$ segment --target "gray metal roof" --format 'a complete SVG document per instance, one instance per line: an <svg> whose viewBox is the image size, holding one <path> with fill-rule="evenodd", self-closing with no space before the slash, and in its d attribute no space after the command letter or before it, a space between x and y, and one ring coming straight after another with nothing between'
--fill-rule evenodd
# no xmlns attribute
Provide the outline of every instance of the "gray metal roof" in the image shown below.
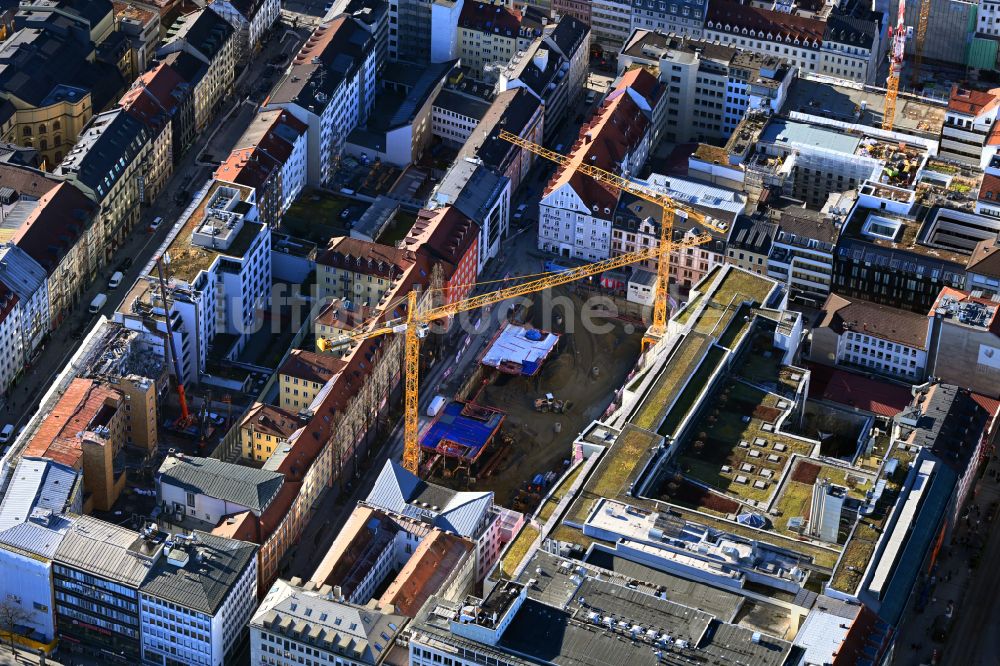
<svg viewBox="0 0 1000 666"><path fill-rule="evenodd" d="M0 248L0 281L27 303L35 293L44 288L47 278L47 274L43 267L19 247L15 245L9 244Z"/></svg>
<svg viewBox="0 0 1000 666"><path fill-rule="evenodd" d="M159 549L148 552L142 548L143 539L137 532L88 516L69 514L74 524L67 531L55 552L54 560L58 563L137 589L151 569L155 559L159 554Z"/></svg>
<svg viewBox="0 0 1000 666"><path fill-rule="evenodd" d="M140 589L142 594L162 599L211 615L215 615L237 582L254 560L258 547L254 544L213 535L203 532L193 532L198 542L188 545L175 544L172 550L181 552L187 563L180 567L172 563L167 551L158 559Z"/></svg>
<svg viewBox="0 0 1000 666"><path fill-rule="evenodd" d="M72 468L46 459L25 457L18 462L11 481L0 505L0 533L14 526L27 523L35 508L58 514L70 509L73 491L78 477L78 472Z"/></svg>
<svg viewBox="0 0 1000 666"><path fill-rule="evenodd" d="M311 645L325 651L342 653L364 663L373 664L380 662L407 620L405 616L380 612L352 604L336 601L330 591L294 585L284 580L277 580L270 590L250 622L251 629L276 635L286 635L297 642Z"/></svg>
<svg viewBox="0 0 1000 666"><path fill-rule="evenodd" d="M369 505L416 519L429 519L432 524L444 530L449 530L466 537L476 537L493 505L493 494L489 492L458 492L423 481L391 460L387 461L366 500Z"/></svg>
<svg viewBox="0 0 1000 666"><path fill-rule="evenodd" d="M285 477L279 473L225 462L212 458L185 456L168 456L160 466L157 477L159 482L182 488L187 491L231 502L246 507L258 515L266 509L279 492Z"/></svg>

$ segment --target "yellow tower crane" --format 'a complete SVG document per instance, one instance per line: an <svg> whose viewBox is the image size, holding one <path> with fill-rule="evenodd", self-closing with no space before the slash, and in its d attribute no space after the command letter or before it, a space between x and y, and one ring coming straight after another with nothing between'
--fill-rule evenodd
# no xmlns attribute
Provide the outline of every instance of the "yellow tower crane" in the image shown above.
<svg viewBox="0 0 1000 666"><path fill-rule="evenodd" d="M338 336L323 346L328 350L342 349L356 342L385 335L404 334L404 438L403 467L415 474L419 474L419 418L418 393L420 340L426 336L430 322L450 317L460 313L495 304L511 298L540 291L638 262L659 257L661 261L671 250L694 247L712 240L708 234L699 234L676 243L663 243L659 246L562 271L544 274L521 284L510 286L447 304L418 307L419 291L412 291L407 294L407 305L405 317L362 327Z"/></svg>
<svg viewBox="0 0 1000 666"><path fill-rule="evenodd" d="M576 160L532 142L506 130L501 130L499 137L519 147L564 167L571 168L586 175L599 182L660 206L663 210L659 242L660 246L666 246L672 238L675 216L679 213L716 232L726 233L726 226L712 219L698 211L648 186L628 179L582 161ZM643 347L647 348L658 341L665 333L668 314L670 260L669 253L663 253L657 261L657 275L652 322L644 337Z"/></svg>

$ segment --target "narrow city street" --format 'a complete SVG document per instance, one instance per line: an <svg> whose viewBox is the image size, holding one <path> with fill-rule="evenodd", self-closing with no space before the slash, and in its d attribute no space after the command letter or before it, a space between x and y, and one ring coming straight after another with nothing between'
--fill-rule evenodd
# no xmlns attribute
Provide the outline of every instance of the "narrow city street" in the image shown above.
<svg viewBox="0 0 1000 666"><path fill-rule="evenodd" d="M1000 633L988 629L990 622L984 619L995 617L1000 610L1000 579L993 563L1000 561L1000 530L990 529L993 521L988 518L989 507L1000 500L1000 484L994 474L1000 474L1000 462L991 459L969 503L970 509L954 530L951 543L944 544L929 578L917 582L898 633L894 663L900 666L937 663L952 666L997 666L1000 662ZM942 644L940 632L946 633Z"/></svg>

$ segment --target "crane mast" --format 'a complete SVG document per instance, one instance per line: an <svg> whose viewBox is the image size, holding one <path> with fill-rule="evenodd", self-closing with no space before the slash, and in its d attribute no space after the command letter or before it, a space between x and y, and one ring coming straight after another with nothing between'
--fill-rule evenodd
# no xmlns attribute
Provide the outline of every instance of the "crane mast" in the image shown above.
<svg viewBox="0 0 1000 666"><path fill-rule="evenodd" d="M899 0L897 20L896 26L889 29L890 48L889 55L889 74L887 80L882 129L889 131L893 129L900 78L903 66L906 34L905 17L905 0Z"/></svg>

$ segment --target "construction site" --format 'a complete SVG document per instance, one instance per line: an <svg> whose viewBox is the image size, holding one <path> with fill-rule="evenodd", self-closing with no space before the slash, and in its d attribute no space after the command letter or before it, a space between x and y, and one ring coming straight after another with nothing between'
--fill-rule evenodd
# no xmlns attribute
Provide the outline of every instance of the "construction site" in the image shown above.
<svg viewBox="0 0 1000 666"><path fill-rule="evenodd" d="M625 321L596 319L574 287L562 285L545 294L535 294L530 305L519 311L511 323L502 324L476 362L475 368L421 434L422 470L433 481L460 490L493 490L499 503L521 511L533 510L573 458L572 441L591 422L602 417L629 376L640 355L642 333ZM595 321L603 327L599 334L592 331ZM516 344L528 340L533 344Z"/></svg>

